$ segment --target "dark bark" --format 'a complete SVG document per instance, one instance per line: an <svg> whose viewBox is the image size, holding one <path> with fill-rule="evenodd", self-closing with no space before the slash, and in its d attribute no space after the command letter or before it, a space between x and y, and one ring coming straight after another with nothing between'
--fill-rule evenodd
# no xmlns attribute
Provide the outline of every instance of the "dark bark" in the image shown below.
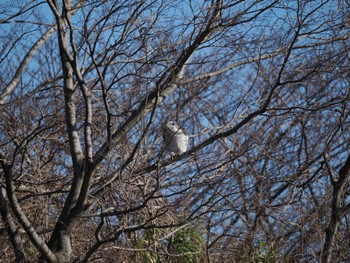
<svg viewBox="0 0 350 263"><path fill-rule="evenodd" d="M349 177L350 163L350 154L345 163L341 168L339 172L339 176L338 180L331 179L333 188L331 218L330 222L325 231L326 235L323 251L322 262L327 263L332 262L332 254L336 236L343 212L344 205L343 204L344 198L344 194L346 189L345 187L347 183Z"/></svg>

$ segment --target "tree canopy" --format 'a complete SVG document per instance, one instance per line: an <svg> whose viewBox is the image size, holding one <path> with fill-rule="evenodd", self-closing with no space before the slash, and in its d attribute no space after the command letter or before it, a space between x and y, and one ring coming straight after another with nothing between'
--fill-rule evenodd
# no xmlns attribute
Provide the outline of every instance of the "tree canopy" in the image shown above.
<svg viewBox="0 0 350 263"><path fill-rule="evenodd" d="M0 257L8 262L262 262L344 262L350 259L349 220L350 205L349 62L349 2L345 0L332 1L272 0L262 1L200 0L108 0L102 1L80 0L24 0L0 2L0 213ZM175 154L167 151L163 136L164 124L173 120L189 138L188 151Z"/></svg>

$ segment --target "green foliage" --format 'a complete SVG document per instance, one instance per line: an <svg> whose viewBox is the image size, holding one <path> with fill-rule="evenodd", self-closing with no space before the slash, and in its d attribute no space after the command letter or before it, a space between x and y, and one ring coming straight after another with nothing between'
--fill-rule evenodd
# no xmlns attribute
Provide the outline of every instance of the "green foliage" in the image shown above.
<svg viewBox="0 0 350 263"><path fill-rule="evenodd" d="M269 246L264 241L260 240L258 249L256 250L257 262L261 263L276 262L278 261L278 250L273 247L273 245Z"/></svg>
<svg viewBox="0 0 350 263"><path fill-rule="evenodd" d="M134 262L151 263L169 262L172 263L191 263L200 262L204 255L203 251L204 239L198 227L191 225L178 230L173 235L166 239L162 239L162 236L166 235L165 230L148 230L144 232L143 237L136 242L136 248L141 250L134 254Z"/></svg>
<svg viewBox="0 0 350 263"><path fill-rule="evenodd" d="M169 243L169 247L168 251L172 254L175 254L176 256L169 258L169 262L177 262L181 263L181 262L185 263L187 262L191 263L200 261L203 254L203 249L204 239L199 229L195 226L190 226L176 232L172 238Z"/></svg>
<svg viewBox="0 0 350 263"><path fill-rule="evenodd" d="M36 247L33 244L29 238L25 235L23 237L23 251L27 258L33 259L36 258L38 251ZM1 263L1 259L0 261Z"/></svg>
<svg viewBox="0 0 350 263"><path fill-rule="evenodd" d="M260 239L259 244L259 245L253 248L243 248L241 247L237 249L237 253L234 258L235 258L235 262L245 262L264 263L271 263L280 262L279 259L279 253L277 249L273 245L270 245L265 242L261 240Z"/></svg>
<svg viewBox="0 0 350 263"><path fill-rule="evenodd" d="M146 249L151 247L152 245L152 248L157 248L158 244L156 240L155 233L161 230L146 230L144 234L144 238L137 241L135 245L136 249L140 249L140 252L138 252L134 255L133 260L134 262L149 263L157 263L161 262L160 260L160 256L151 249Z"/></svg>

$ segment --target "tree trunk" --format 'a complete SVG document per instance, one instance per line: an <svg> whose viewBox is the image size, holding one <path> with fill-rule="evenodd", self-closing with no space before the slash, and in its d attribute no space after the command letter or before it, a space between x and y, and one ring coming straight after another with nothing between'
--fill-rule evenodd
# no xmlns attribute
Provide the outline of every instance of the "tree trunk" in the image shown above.
<svg viewBox="0 0 350 263"><path fill-rule="evenodd" d="M331 177L333 187L332 204L331 220L325 231L326 235L323 251L322 262L325 263L330 263L332 259L332 250L334 246L336 234L342 217L343 199L346 184L349 176L350 164L350 155L349 155L344 166L340 169L339 174L339 179L336 181Z"/></svg>

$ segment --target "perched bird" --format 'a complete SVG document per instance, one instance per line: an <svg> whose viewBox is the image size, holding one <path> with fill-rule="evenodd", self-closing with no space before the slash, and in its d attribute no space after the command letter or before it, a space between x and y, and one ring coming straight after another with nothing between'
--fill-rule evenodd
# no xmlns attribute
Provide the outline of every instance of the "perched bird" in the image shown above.
<svg viewBox="0 0 350 263"><path fill-rule="evenodd" d="M169 122L165 125L164 130L163 137L166 149L168 151L176 154L180 154L186 152L188 147L188 143L189 139L187 135L185 135L181 128L178 125L171 121L172 122Z"/></svg>

